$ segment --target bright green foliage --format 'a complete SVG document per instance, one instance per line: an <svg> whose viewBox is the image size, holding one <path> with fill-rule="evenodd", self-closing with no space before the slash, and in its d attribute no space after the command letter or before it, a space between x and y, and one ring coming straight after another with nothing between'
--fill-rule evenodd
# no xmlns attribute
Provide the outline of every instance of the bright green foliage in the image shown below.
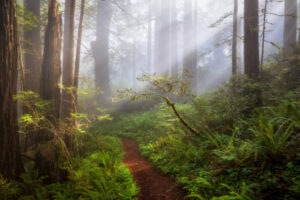
<svg viewBox="0 0 300 200"><path fill-rule="evenodd" d="M269 106L259 106L255 103L258 97L256 92L264 88L261 84L252 82L242 77L236 77L214 92L192 99L191 104L176 104L177 108L186 120L201 133L200 137L193 135L182 125L169 107L163 103L148 111L124 115L115 115L113 122L99 123L92 129L100 135L114 135L133 138L138 141L142 155L148 158L160 171L175 177L178 182L182 184L187 193L187 199L213 200L230 199L252 200L257 199L289 199L294 200L298 199L299 191L300 156L299 147L299 118L300 110L297 93L288 94L278 97L269 95L269 89L262 97Z"/></svg>
<svg viewBox="0 0 300 200"><path fill-rule="evenodd" d="M74 200L78 199L95 200L113 200L117 199L124 200L134 200L138 190L127 167L122 164L123 154L122 144L118 138L105 136L105 137L97 136L99 137L90 136L92 140L89 145L94 142L102 145L100 146L94 146L84 153L90 154L82 158L75 158L71 168L69 170L69 174L68 181L61 183L44 184L43 179L45 177L39 177L35 171L26 170L26 173L22 175L23 182L9 182L0 177L0 192L4 200L16 199L16 197L21 200Z"/></svg>

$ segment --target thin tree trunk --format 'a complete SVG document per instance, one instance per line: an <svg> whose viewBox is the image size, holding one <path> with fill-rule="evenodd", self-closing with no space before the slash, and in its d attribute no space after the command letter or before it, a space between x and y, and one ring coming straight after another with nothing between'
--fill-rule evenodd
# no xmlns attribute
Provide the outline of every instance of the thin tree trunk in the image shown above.
<svg viewBox="0 0 300 200"><path fill-rule="evenodd" d="M161 35L161 40L160 47L162 52L161 53L159 57L160 62L161 62L160 72L161 76L163 74L169 74L170 62L170 16L170 0L161 0Z"/></svg>
<svg viewBox="0 0 300 200"><path fill-rule="evenodd" d="M41 32L40 25L40 0L24 0L24 8L35 16L38 21L34 23L36 23L36 27L31 27L25 26L24 35L24 55L25 77L25 90L30 90L39 93L40 85L41 62L41 41L40 30Z"/></svg>
<svg viewBox="0 0 300 200"><path fill-rule="evenodd" d="M160 74L162 70L161 69L161 53L162 55L161 46L162 42L161 35L162 24L161 19L161 6L160 2L163 0L156 0L154 1L155 13L155 37L154 41L155 45L154 58L154 72Z"/></svg>
<svg viewBox="0 0 300 200"><path fill-rule="evenodd" d="M149 4L148 17L148 34L147 38L148 36L147 43L147 71L150 75L151 71L152 65L152 0L149 0Z"/></svg>
<svg viewBox="0 0 300 200"><path fill-rule="evenodd" d="M0 67L0 135L0 174L7 178L18 178L23 168L20 153L19 140L19 136L17 132L17 105L13 98L17 90L17 78L19 54L18 50L19 44L17 22L16 0L1 0L0 3Z"/></svg>
<svg viewBox="0 0 300 200"><path fill-rule="evenodd" d="M171 0L171 48L170 52L171 56L170 55L171 65L171 74L174 76L178 75L178 70L179 66L178 61L178 25L177 18L176 5L176 1Z"/></svg>
<svg viewBox="0 0 300 200"><path fill-rule="evenodd" d="M263 78L263 73L264 57L265 41L266 25L267 9L268 4L268 0L265 0L264 10L263 23L262 39L261 57L260 70L260 78Z"/></svg>
<svg viewBox="0 0 300 200"><path fill-rule="evenodd" d="M85 8L85 0L82 0L81 3L81 7L79 23L78 32L77 44L76 53L75 66L74 83L75 93L74 91L75 105L75 110L77 113L78 109L78 95L79 77L80 59L81 46L82 34L83 21Z"/></svg>
<svg viewBox="0 0 300 200"><path fill-rule="evenodd" d="M245 0L244 7L244 36L244 54L245 74L251 79L258 80L259 78L259 25L258 21L259 21L258 11L259 7L258 6L258 0Z"/></svg>
<svg viewBox="0 0 300 200"><path fill-rule="evenodd" d="M237 73L237 36L238 20L238 0L234 0L234 5L233 22L233 32L232 49L232 75L236 75Z"/></svg>

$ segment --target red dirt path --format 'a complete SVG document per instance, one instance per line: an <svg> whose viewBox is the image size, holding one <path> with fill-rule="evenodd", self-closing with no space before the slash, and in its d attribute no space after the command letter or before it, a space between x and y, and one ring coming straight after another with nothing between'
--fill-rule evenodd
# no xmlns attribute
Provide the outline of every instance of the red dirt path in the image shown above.
<svg viewBox="0 0 300 200"><path fill-rule="evenodd" d="M138 196L138 200L184 200L184 193L182 189L176 185L175 181L169 177L164 175L152 167L151 163L140 155L138 145L134 140L121 138L124 148L125 153L124 164L127 165L131 172L135 181L140 188L140 192Z"/></svg>

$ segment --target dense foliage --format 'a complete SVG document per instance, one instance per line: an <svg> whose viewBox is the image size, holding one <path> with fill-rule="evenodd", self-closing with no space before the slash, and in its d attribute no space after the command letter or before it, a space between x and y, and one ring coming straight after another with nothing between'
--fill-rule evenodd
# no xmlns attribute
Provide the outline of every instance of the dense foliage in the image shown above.
<svg viewBox="0 0 300 200"><path fill-rule="evenodd" d="M44 179L47 177L39 177L36 171L34 171L28 162L27 171L21 177L21 181L19 182L5 180L4 178L0 177L0 187L1 199L6 200L12 200L16 199L25 200L40 200L53 199L57 200L70 199L99 199L106 200L121 199L125 200L136 199L133 197L137 194L138 190L127 167L122 164L123 156L123 148L119 139L114 137L106 136L97 136L90 134L85 134L79 138L80 142L79 141L80 146L79 150L84 153L82 157L75 157L71 166L67 168L69 175L67 179L63 182L58 182L49 184L45 184Z"/></svg>
<svg viewBox="0 0 300 200"><path fill-rule="evenodd" d="M191 125L197 129L201 136L195 135L183 126L170 107L163 102L146 112L138 112L130 114L115 114L115 121L99 124L93 129L102 135L113 135L132 138L138 141L142 155L150 159L152 163L164 173L174 176L178 183L182 184L187 193L187 197L195 199L298 199L300 194L299 182L300 164L299 138L300 122L300 110L299 93L297 89L291 90L283 90L275 86L274 82L254 83L244 77L236 77L216 90L205 95L195 97L189 103L176 105L178 110Z"/></svg>

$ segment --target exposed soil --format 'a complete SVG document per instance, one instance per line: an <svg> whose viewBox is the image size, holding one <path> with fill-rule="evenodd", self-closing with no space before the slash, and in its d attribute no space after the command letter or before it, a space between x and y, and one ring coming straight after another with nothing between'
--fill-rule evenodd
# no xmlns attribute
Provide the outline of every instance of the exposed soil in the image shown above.
<svg viewBox="0 0 300 200"><path fill-rule="evenodd" d="M135 181L140 188L140 192L138 196L138 200L184 200L184 193L182 189L176 184L176 182L169 177L164 175L152 166L151 163L140 155L138 145L134 140L121 138L124 148L125 153L124 164L127 165L131 172Z"/></svg>

